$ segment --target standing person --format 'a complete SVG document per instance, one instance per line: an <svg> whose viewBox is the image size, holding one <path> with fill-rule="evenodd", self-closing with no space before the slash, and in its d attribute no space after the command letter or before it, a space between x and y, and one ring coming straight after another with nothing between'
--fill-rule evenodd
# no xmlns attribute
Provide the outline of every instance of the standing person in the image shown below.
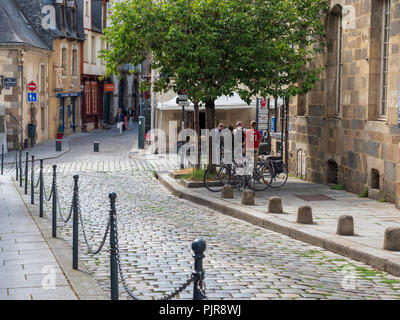
<svg viewBox="0 0 400 320"><path fill-rule="evenodd" d="M123 130L126 130L127 128L128 112L128 110L126 106L123 106L122 112L124 117L124 125Z"/></svg>
<svg viewBox="0 0 400 320"><path fill-rule="evenodd" d="M134 111L132 107L130 106L128 110L128 130L131 131L133 130L133 125Z"/></svg>
<svg viewBox="0 0 400 320"><path fill-rule="evenodd" d="M256 121L252 121L251 124L251 129L247 130L245 134L246 156L251 156L254 161L258 161L258 153L259 145L261 141L261 136L260 132L256 129Z"/></svg>
<svg viewBox="0 0 400 320"><path fill-rule="evenodd" d="M215 144L214 147L214 152L213 163L218 164L220 163L219 159L221 159L221 148L223 147L223 143L221 143L221 138L222 140L221 133L221 132L224 128L224 124L222 123L220 123L217 128L215 128L214 132L214 136L213 143ZM219 154L219 158L218 156Z"/></svg>
<svg viewBox="0 0 400 320"><path fill-rule="evenodd" d="M238 155L239 155L241 151L244 156L245 152L245 131L247 131L243 128L243 124L241 120L236 123L236 127L233 131L233 137L234 141L238 141L239 145L236 146L236 149L234 149L234 153Z"/></svg>
<svg viewBox="0 0 400 320"><path fill-rule="evenodd" d="M122 133L124 121L124 117L123 112L121 107L120 109L119 107L118 112L116 116L117 127L120 131L119 135L123 134Z"/></svg>

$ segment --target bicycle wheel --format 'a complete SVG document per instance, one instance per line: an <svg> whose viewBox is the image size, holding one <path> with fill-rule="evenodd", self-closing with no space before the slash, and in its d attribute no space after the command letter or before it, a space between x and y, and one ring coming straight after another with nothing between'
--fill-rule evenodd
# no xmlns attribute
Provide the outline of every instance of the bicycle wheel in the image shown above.
<svg viewBox="0 0 400 320"><path fill-rule="evenodd" d="M269 167L266 163L257 163L253 169L252 175L251 178L251 189L255 191L261 191L265 190L270 186L271 182L271 177L272 177L270 168Z"/></svg>
<svg viewBox="0 0 400 320"><path fill-rule="evenodd" d="M288 178L288 170L285 164L283 162L278 166L280 166L280 170L278 171L275 170L277 169L272 169L273 171L272 177L270 185L273 188L278 188L283 186L286 182Z"/></svg>
<svg viewBox="0 0 400 320"><path fill-rule="evenodd" d="M218 192L222 190L223 186L229 183L230 181L230 169L225 165L212 165L207 168L207 169L204 174L203 180L204 184L204 185L209 191L214 192Z"/></svg>

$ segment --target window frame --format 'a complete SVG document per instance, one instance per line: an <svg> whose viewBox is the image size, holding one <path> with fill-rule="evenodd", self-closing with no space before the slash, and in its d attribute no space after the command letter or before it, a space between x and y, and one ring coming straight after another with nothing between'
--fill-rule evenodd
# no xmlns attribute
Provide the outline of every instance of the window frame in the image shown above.
<svg viewBox="0 0 400 320"><path fill-rule="evenodd" d="M383 0L382 20L381 27L382 35L381 42L380 73L379 100L378 115L378 119L382 120L386 120L387 115L388 103L387 97L388 89L388 81L389 63L390 39L391 17L391 0Z"/></svg>

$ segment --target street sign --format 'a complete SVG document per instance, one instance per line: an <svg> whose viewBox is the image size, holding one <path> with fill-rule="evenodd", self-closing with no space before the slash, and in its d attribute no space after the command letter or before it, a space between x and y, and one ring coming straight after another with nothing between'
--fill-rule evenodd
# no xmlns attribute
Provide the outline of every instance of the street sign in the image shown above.
<svg viewBox="0 0 400 320"><path fill-rule="evenodd" d="M113 92L114 90L114 84L104 84L104 91L107 92Z"/></svg>
<svg viewBox="0 0 400 320"><path fill-rule="evenodd" d="M28 102L37 102L37 93L35 92L31 92L27 94L27 98Z"/></svg>
<svg viewBox="0 0 400 320"><path fill-rule="evenodd" d="M28 89L31 91L35 91L36 89L36 83L34 82L30 82L28 85Z"/></svg>
<svg viewBox="0 0 400 320"><path fill-rule="evenodd" d="M178 97L179 101L187 101L188 100L188 96L186 95L179 95Z"/></svg>
<svg viewBox="0 0 400 320"><path fill-rule="evenodd" d="M263 107L265 107L267 103L267 98L266 100L265 98L261 100L261 107L265 108Z"/></svg>
<svg viewBox="0 0 400 320"><path fill-rule="evenodd" d="M16 78L4 78L3 86L4 85L6 87L15 87L17 85L17 81Z"/></svg>
<svg viewBox="0 0 400 320"><path fill-rule="evenodd" d="M190 105L189 101L185 100L187 101L181 100L178 102L178 106L185 106L186 107Z"/></svg>

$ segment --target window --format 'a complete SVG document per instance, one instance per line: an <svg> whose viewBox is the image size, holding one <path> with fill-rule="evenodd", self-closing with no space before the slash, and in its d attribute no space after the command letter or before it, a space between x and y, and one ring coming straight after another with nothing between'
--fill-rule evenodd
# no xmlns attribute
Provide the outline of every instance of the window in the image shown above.
<svg viewBox="0 0 400 320"><path fill-rule="evenodd" d="M45 109L42 105L41 110L41 130L45 130Z"/></svg>
<svg viewBox="0 0 400 320"><path fill-rule="evenodd" d="M92 81L91 84L91 100L92 108L91 106L92 113L96 113L98 112L97 103L97 83L96 81Z"/></svg>
<svg viewBox="0 0 400 320"><path fill-rule="evenodd" d="M76 20L77 22L76 17L76 10L77 9L73 8L71 10L71 24L72 32L75 33L76 33L77 29Z"/></svg>
<svg viewBox="0 0 400 320"><path fill-rule="evenodd" d="M86 1L85 4L85 13L86 17L89 17L89 13L90 15L89 10L89 1Z"/></svg>
<svg viewBox="0 0 400 320"><path fill-rule="evenodd" d="M341 100L342 82L342 78L341 80L342 74L342 37L343 33L342 24L342 16L341 11L338 16L337 37L337 45L336 60L337 58L336 67L336 79L337 83L336 90L336 114L340 114L341 108Z"/></svg>
<svg viewBox="0 0 400 320"><path fill-rule="evenodd" d="M75 49L73 50L72 59L72 76L77 76L78 72L78 59L77 50Z"/></svg>
<svg viewBox="0 0 400 320"><path fill-rule="evenodd" d="M379 117L385 117L387 112L387 99L388 77L389 51L390 26L391 4L391 0L384 0L384 4L382 29L381 60L381 80L380 91L380 102Z"/></svg>
<svg viewBox="0 0 400 320"><path fill-rule="evenodd" d="M65 76L67 75L67 48L63 48L62 51L62 75Z"/></svg>
<svg viewBox="0 0 400 320"><path fill-rule="evenodd" d="M92 53L91 62L92 64L96 64L97 54L96 41L96 37L94 36L92 36Z"/></svg>
<svg viewBox="0 0 400 320"><path fill-rule="evenodd" d="M61 4L61 27L64 32L66 28L66 8L65 3L63 4Z"/></svg>
<svg viewBox="0 0 400 320"><path fill-rule="evenodd" d="M84 47L83 51L84 49L84 62L86 63L90 62L88 60L88 50L89 52L88 46L89 48L88 43L88 37L89 36L85 35Z"/></svg>
<svg viewBox="0 0 400 320"><path fill-rule="evenodd" d="M46 90L45 91L46 86L45 83L46 79L45 70L45 65L42 64L40 67L40 94L43 95L44 95Z"/></svg>

